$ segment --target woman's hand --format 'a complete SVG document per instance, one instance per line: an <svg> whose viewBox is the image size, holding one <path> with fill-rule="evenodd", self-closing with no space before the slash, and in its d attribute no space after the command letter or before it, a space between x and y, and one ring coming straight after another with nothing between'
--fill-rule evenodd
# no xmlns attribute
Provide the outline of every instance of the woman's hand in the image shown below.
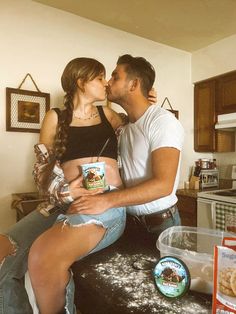
<svg viewBox="0 0 236 314"><path fill-rule="evenodd" d="M156 104L157 102L157 93L155 89L153 88L149 91L148 98L149 102L152 104Z"/></svg>

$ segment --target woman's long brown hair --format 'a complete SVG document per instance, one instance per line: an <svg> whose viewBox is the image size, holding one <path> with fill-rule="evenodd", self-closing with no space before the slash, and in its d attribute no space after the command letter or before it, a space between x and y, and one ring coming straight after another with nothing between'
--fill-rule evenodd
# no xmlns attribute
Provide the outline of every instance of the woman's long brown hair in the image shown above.
<svg viewBox="0 0 236 314"><path fill-rule="evenodd" d="M98 61L94 59L82 57L71 60L67 65L64 70L61 79L61 84L63 89L65 93L64 100L64 105L65 109L61 113L60 117L58 120L57 130L54 143L54 152L56 159L61 159L66 149L68 134L69 127L72 121L74 107L73 102L74 96L78 88L84 93L83 87L85 83L92 80L96 77L102 74L106 75L105 74L105 67ZM81 85L79 88L77 82L80 78Z"/></svg>

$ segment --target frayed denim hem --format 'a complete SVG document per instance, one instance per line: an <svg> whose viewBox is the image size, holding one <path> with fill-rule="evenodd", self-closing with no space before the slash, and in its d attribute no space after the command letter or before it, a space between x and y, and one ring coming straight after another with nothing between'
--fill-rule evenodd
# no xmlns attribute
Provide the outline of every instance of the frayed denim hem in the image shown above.
<svg viewBox="0 0 236 314"><path fill-rule="evenodd" d="M95 219L91 219L83 223L74 224L67 218L65 218L63 222L63 224L62 228L66 225L73 227L79 227L84 226L90 224L94 224L102 227L105 228L104 224L100 221ZM60 222L59 220L57 223Z"/></svg>
<svg viewBox="0 0 236 314"><path fill-rule="evenodd" d="M3 259L0 263L0 269L1 269L7 256L15 256L19 247L15 240L10 236L6 234L2 234L3 236L7 238L12 246L12 252L3 258Z"/></svg>
<svg viewBox="0 0 236 314"><path fill-rule="evenodd" d="M71 270L70 271L70 279L66 287L65 307L65 314L76 314L76 308L74 304L74 296L75 288L73 278L73 274Z"/></svg>

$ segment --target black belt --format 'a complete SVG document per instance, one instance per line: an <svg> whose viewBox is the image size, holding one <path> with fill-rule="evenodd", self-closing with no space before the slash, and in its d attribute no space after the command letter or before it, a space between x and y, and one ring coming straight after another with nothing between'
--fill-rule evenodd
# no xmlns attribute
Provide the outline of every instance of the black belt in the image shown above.
<svg viewBox="0 0 236 314"><path fill-rule="evenodd" d="M145 225L150 226L154 226L162 224L165 220L173 216L177 210L177 206L175 205L163 211L150 214L138 216L138 217Z"/></svg>

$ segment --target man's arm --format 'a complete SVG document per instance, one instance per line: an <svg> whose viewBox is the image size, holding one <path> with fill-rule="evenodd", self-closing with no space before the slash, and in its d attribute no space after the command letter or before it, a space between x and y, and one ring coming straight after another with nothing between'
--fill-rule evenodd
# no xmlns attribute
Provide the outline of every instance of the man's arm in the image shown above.
<svg viewBox="0 0 236 314"><path fill-rule="evenodd" d="M69 210L70 213L74 213L78 212L85 213L100 213L110 208L117 207L142 204L147 203L168 195L172 192L174 184L178 166L180 151L174 148L168 147L164 147L156 150L151 154L152 162L152 171L153 175L151 179L145 181L133 187L127 188L123 190L114 191L100 195L88 197L84 196L74 202Z"/></svg>

